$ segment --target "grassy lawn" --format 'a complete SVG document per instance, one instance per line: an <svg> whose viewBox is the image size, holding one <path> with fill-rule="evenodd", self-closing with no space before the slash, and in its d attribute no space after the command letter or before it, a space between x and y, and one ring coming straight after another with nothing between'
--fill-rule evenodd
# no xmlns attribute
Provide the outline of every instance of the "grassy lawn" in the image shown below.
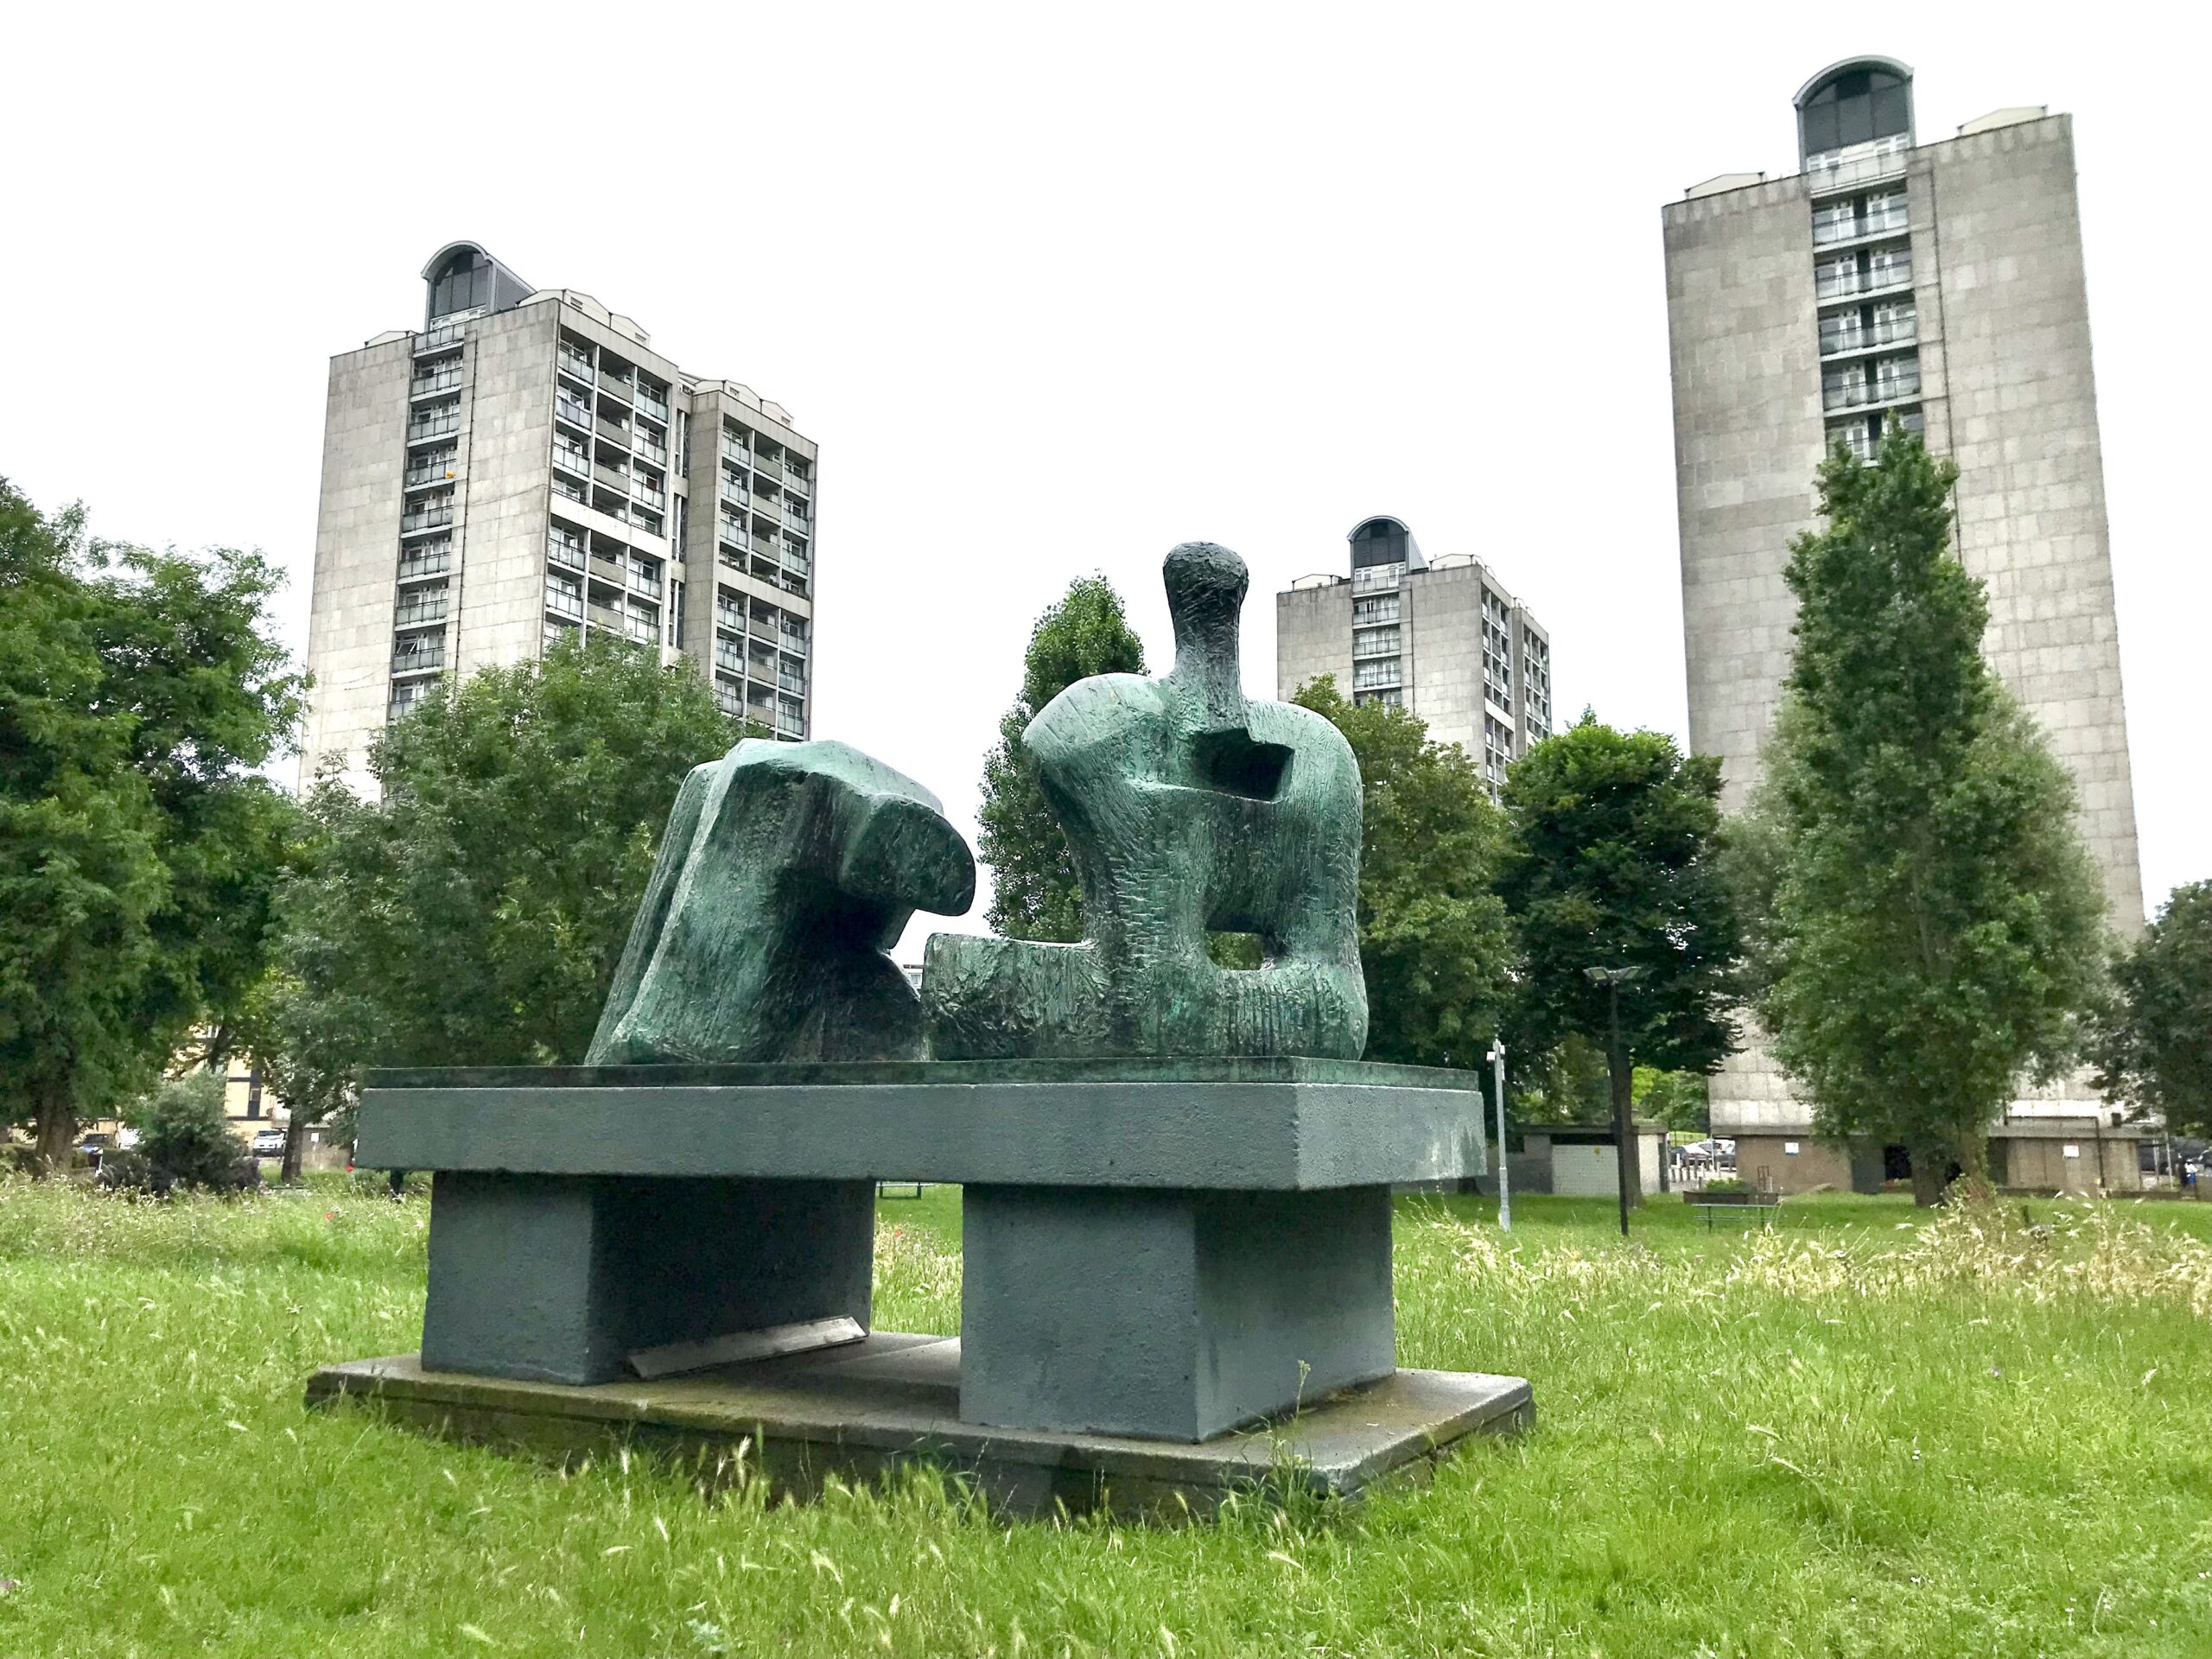
<svg viewBox="0 0 2212 1659"><path fill-rule="evenodd" d="M574 1473L386 1429L365 1414L303 1413L300 1385L321 1362L413 1348L421 1313L425 1205L393 1206L327 1179L305 1194L152 1207L0 1179L0 1655L448 1656L457 1654L1452 1654L1554 1656L2206 1656L2212 1641L2212 1205L2031 1205L1931 1222L1897 1199L1793 1200L1770 1232L1704 1224L1677 1200L1650 1205L1624 1248L1605 1203L1521 1198L1509 1243L1479 1201L1406 1201L1398 1236L1400 1358L1408 1364L1522 1373L1535 1382L1540 1426L1523 1440L1473 1445L1426 1491L1387 1493L1346 1511L1247 1509L1176 1530L1001 1523L932 1479L784 1509L749 1490L706 1502L676 1472L617 1459ZM951 1331L957 1320L957 1193L881 1203L878 1321L888 1328Z"/></svg>

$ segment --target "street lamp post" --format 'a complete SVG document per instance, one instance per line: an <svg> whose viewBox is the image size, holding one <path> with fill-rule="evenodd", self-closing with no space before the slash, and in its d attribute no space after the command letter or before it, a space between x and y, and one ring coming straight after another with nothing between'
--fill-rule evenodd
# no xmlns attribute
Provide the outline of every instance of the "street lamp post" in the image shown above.
<svg viewBox="0 0 2212 1659"><path fill-rule="evenodd" d="M1643 969L1635 966L1605 967L1591 966L1584 970L1591 980L1607 988L1609 1004L1609 1065L1616 1133L1620 1232L1624 1238L1629 1233L1629 1214L1631 1205L1632 1182L1640 1181L1632 1122L1631 1096L1621 1042L1618 1008L1619 986L1641 976Z"/></svg>
<svg viewBox="0 0 2212 1659"><path fill-rule="evenodd" d="M1492 1064L1496 1105L1497 1153L1497 1186L1501 1230L1510 1233L1511 1225L1510 1189L1506 1143L1504 1048L1503 1041L1494 1038L1487 1055Z"/></svg>

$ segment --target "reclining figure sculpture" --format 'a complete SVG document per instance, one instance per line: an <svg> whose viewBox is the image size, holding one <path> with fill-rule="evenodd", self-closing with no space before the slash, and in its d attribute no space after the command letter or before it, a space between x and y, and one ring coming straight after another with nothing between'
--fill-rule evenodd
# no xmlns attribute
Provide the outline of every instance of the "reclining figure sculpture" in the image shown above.
<svg viewBox="0 0 2212 1659"><path fill-rule="evenodd" d="M1084 899L1086 939L1069 945L939 933L928 944L921 991L934 1058L1259 1055L1357 1058L1364 1045L1368 1013L1355 929L1362 799L1357 764L1346 740L1323 717L1294 705L1246 700L1239 683L1238 617L1249 578L1242 559L1229 549L1197 542L1175 547L1163 569L1176 642L1175 667L1165 678L1099 675L1068 687L1033 719L1022 740L1068 841ZM1266 961L1256 971L1221 968L1207 954L1209 932L1256 933Z"/></svg>
<svg viewBox="0 0 2212 1659"><path fill-rule="evenodd" d="M931 793L899 772L842 743L822 741L794 744L749 739L690 773L680 791L586 1063L598 1065L923 1058L923 1028L918 997L889 956L915 909L958 915L973 900L974 858Z"/></svg>

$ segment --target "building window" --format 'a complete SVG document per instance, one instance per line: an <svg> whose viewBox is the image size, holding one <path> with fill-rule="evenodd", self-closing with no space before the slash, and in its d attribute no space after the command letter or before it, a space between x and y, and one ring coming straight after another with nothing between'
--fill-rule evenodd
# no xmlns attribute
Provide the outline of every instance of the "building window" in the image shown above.
<svg viewBox="0 0 2212 1659"><path fill-rule="evenodd" d="M1891 72L1869 67L1848 69L1836 75L1807 98L1800 113L1802 150L1808 156L1909 132L1912 122L1909 83Z"/></svg>
<svg viewBox="0 0 2212 1659"><path fill-rule="evenodd" d="M1395 594L1354 599L1351 620L1355 627L1395 623L1400 620L1400 596Z"/></svg>

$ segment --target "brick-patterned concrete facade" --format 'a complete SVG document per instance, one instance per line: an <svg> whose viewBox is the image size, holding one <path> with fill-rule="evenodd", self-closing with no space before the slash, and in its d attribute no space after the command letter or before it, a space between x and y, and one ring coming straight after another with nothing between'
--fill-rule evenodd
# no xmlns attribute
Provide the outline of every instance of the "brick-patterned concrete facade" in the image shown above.
<svg viewBox="0 0 2212 1659"><path fill-rule="evenodd" d="M1352 576L1311 576L1277 595L1277 694L1285 699L1322 675L1332 676L1340 692L1357 700L1389 697L1425 722L1433 741L1459 745L1482 769L1493 790L1502 783L1504 766L1551 732L1549 639L1545 631L1480 563L1464 554L1428 562L1415 549L1404 566L1354 566ZM1396 677L1381 686L1362 689L1357 674L1370 665L1389 665ZM1395 633L1395 647L1382 658L1355 641L1372 640L1378 628ZM1356 608L1363 603L1395 606L1389 621L1364 622Z"/></svg>
<svg viewBox="0 0 2212 1659"><path fill-rule="evenodd" d="M1918 411L1929 447L1959 463L1957 552L1990 594L1987 654L2077 780L2082 832L2104 877L2113 925L2125 934L2140 929L2143 907L2120 669L2069 118L2032 118L1909 149L1900 176L1910 213L1910 296L1917 313ZM1802 175L1694 194L1662 209L1675 408L1680 540L1692 745L1723 758L1729 808L1745 804L1789 659L1794 607L1782 580L1790 538L1815 524L1813 475L1828 440L1815 273L1815 190ZM1713 1081L1713 1124L1722 1135L1809 1129L1811 1112L1756 1041ZM2099 1104L2078 1079L2016 1103L2013 1116L2094 1113Z"/></svg>
<svg viewBox="0 0 2212 1659"><path fill-rule="evenodd" d="M816 445L791 429L786 412L734 382L698 380L653 350L642 329L573 290L533 290L472 244L455 244L425 269L437 310L437 274L480 261L496 276L474 306L429 318L423 331L387 334L332 359L309 627L310 692L301 780L328 766L365 788L367 747L394 710L434 678L527 660L567 633L602 629L671 661L688 656L730 711L781 737L804 737L810 727ZM435 641L435 658L405 655L410 643Z"/></svg>

